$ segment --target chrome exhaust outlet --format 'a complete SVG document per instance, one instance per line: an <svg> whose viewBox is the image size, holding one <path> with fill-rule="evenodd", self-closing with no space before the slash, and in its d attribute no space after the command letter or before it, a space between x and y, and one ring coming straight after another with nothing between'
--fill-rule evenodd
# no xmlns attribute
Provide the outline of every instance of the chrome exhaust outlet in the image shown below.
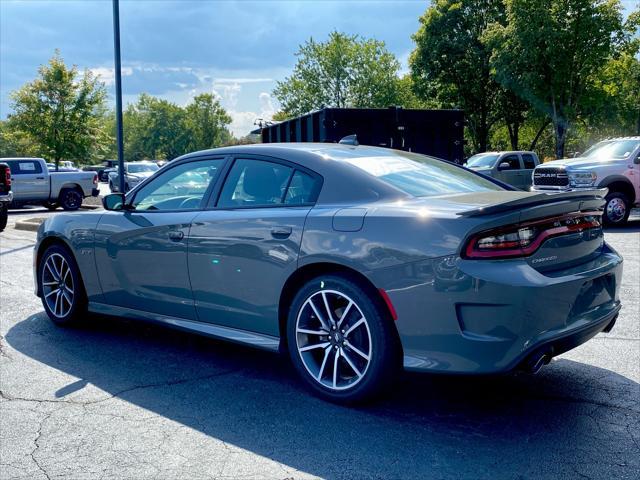
<svg viewBox="0 0 640 480"><path fill-rule="evenodd" d="M549 364L551 360L552 356L549 351L543 351L535 353L527 359L523 366L525 371L529 373L535 374L545 365Z"/></svg>

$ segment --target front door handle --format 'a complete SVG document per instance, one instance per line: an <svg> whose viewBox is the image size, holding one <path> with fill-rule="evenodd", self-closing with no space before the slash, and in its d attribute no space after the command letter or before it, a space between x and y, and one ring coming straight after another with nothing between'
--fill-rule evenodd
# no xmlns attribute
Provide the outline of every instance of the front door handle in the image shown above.
<svg viewBox="0 0 640 480"><path fill-rule="evenodd" d="M36 177L37 180L43 180L46 178L42 177Z"/></svg>
<svg viewBox="0 0 640 480"><path fill-rule="evenodd" d="M170 231L168 234L169 239L173 241L181 241L184 237L184 233L181 231Z"/></svg>
<svg viewBox="0 0 640 480"><path fill-rule="evenodd" d="M280 239L285 239L289 237L290 236L292 232L292 228L288 226L274 226L276 227L272 227L271 232L272 237Z"/></svg>

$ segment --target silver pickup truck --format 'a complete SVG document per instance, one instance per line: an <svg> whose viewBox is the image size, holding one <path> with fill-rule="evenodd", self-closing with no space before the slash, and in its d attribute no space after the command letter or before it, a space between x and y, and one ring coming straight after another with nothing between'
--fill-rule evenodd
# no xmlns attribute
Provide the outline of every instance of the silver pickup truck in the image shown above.
<svg viewBox="0 0 640 480"><path fill-rule="evenodd" d="M537 154L531 151L499 151L497 152L486 152L474 155L466 161L465 166L477 172L499 180L522 190L529 190L532 184L531 175L535 167L540 164Z"/></svg>
<svg viewBox="0 0 640 480"><path fill-rule="evenodd" d="M75 210L80 207L84 198L98 195L98 179L96 173L79 171L69 172L60 172L50 171L44 159L38 158L0 158L0 163L7 163L11 171L13 198L13 205L30 204L41 204L53 210L59 206L66 210Z"/></svg>

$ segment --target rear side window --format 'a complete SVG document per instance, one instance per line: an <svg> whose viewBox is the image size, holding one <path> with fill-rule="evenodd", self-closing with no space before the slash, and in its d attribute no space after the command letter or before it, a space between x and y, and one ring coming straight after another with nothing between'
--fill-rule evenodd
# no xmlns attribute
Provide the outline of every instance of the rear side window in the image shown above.
<svg viewBox="0 0 640 480"><path fill-rule="evenodd" d="M373 156L358 156L344 157L345 161L361 169L400 190L414 196L421 197L457 193L489 191L501 191L503 188L482 176L444 161L421 155L408 152L391 152L387 155Z"/></svg>
<svg viewBox="0 0 640 480"><path fill-rule="evenodd" d="M11 170L12 175L31 174L37 174L42 173L42 167L40 163L36 161L28 160L13 160L7 162Z"/></svg>
<svg viewBox="0 0 640 480"><path fill-rule="evenodd" d="M290 182L285 198L285 204L292 205L298 205L312 203L314 202L317 196L319 188L319 181L310 175L301 171L297 170L294 174Z"/></svg>
<svg viewBox="0 0 640 480"><path fill-rule="evenodd" d="M228 175L219 198L218 206L223 208L236 207L265 206L282 204L284 199L286 190L293 172L292 168L281 164L259 160L249 159L236 159Z"/></svg>
<svg viewBox="0 0 640 480"><path fill-rule="evenodd" d="M530 154L522 154L522 158L524 163L524 168L527 169L534 169L535 167L535 162L534 157Z"/></svg>

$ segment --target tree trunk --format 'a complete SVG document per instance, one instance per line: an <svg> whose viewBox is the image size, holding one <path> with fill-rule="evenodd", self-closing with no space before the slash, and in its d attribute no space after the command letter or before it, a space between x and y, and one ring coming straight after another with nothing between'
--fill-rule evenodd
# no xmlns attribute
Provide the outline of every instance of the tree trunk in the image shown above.
<svg viewBox="0 0 640 480"><path fill-rule="evenodd" d="M509 134L510 142L512 150L519 151L519 126L520 126L518 122L508 123L507 121L507 126Z"/></svg>
<svg viewBox="0 0 640 480"><path fill-rule="evenodd" d="M544 121L544 122L536 134L536 135L530 145L529 150L532 151L534 150L542 134L551 121L548 119Z"/></svg>
<svg viewBox="0 0 640 480"><path fill-rule="evenodd" d="M565 153L565 149L566 137L568 128L567 121L563 118L554 118L555 144L555 150L556 158L560 159L564 158Z"/></svg>

